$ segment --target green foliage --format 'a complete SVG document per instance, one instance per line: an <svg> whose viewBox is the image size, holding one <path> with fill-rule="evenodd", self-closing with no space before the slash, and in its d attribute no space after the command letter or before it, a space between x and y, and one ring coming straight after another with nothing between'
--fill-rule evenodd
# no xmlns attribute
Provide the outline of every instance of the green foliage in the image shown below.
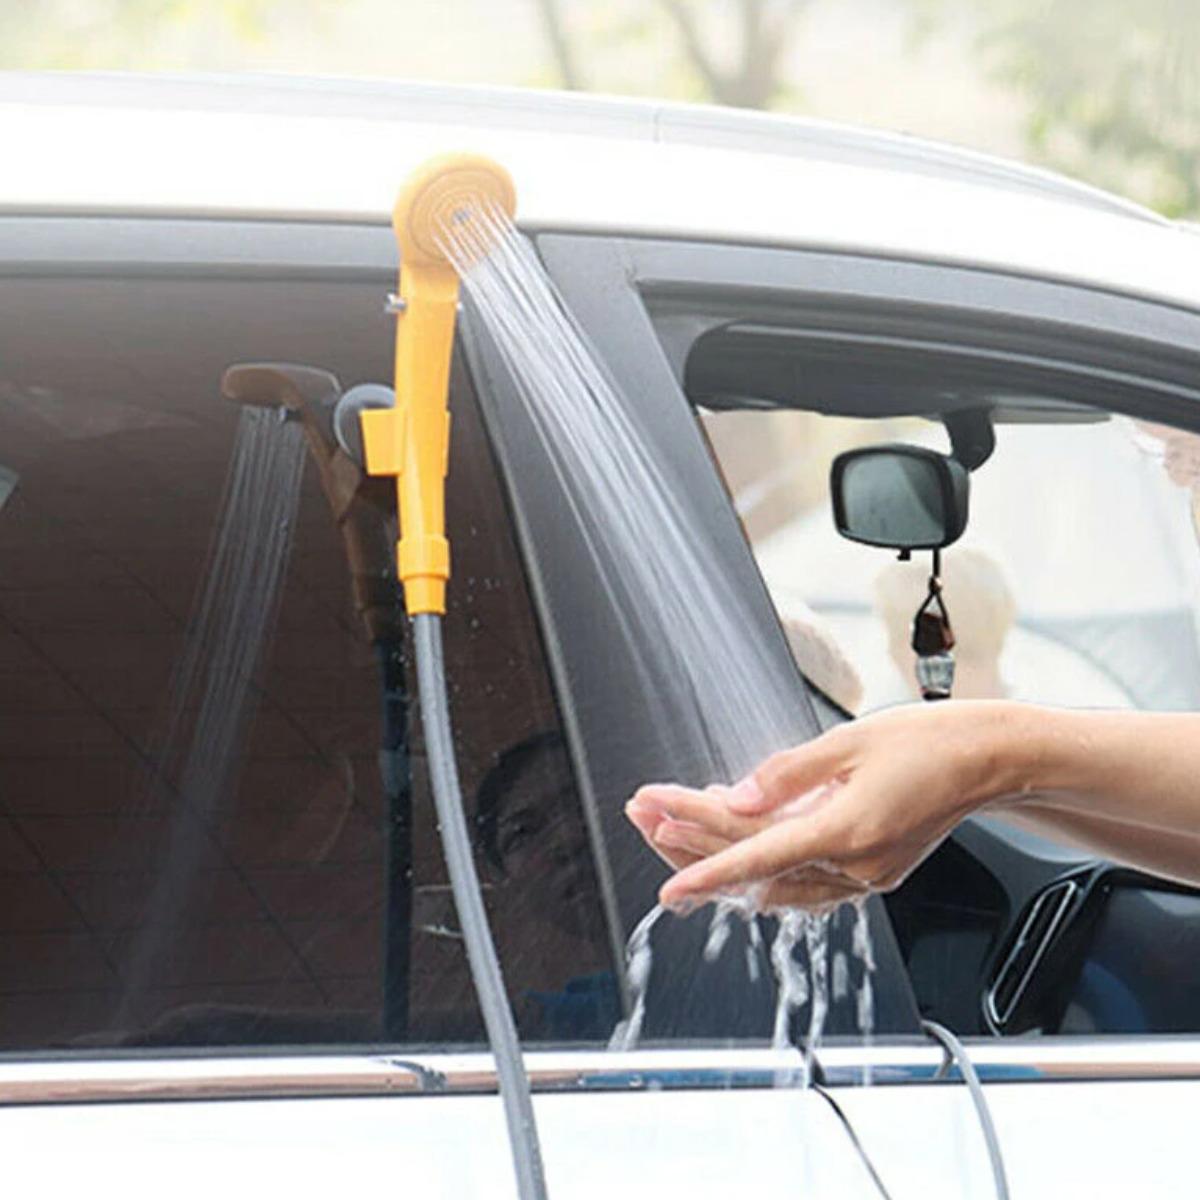
<svg viewBox="0 0 1200 1200"><path fill-rule="evenodd" d="M914 0L920 22L937 22L968 14L978 23L977 47L988 70L1028 98L1027 135L1031 151L1050 165L1141 200L1170 215L1200 215L1200 4L1192 0L960 0Z"/></svg>

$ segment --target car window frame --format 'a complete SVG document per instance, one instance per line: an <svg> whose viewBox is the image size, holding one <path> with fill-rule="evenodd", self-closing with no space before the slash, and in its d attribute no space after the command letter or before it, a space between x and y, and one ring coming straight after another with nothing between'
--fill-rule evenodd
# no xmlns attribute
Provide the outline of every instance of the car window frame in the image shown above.
<svg viewBox="0 0 1200 1200"><path fill-rule="evenodd" d="M394 241L386 226L280 221L191 220L70 214L59 216L9 216L0 218L0 276L70 276L93 273L134 278L183 273L213 277L361 280L380 283L382 291L394 276ZM553 275L579 309L589 310L587 270L574 256L574 243L605 244L607 254L618 248L617 274L640 295L709 283L777 292L776 272L761 270L769 259L784 255L788 262L778 264L795 294L806 292L805 277L816 252L610 239L543 234L538 243ZM1104 303L1149 305L1150 316L1184 318L1188 330L1200 332L1200 317L1152 302L1067 286L1067 292ZM563 708L581 785L587 787L587 750L573 710ZM1082 1049L1078 1041L1069 1047L1043 1046L1035 1054L1049 1062L1076 1060ZM972 290L981 274L1039 289L1064 286L1040 281L1014 281L995 272L967 272ZM521 508L513 508L518 543L525 553L531 534ZM564 668L550 627L544 629L557 683ZM545 612L541 576L531 572L529 580L540 617ZM660 344L655 333L654 346L662 350L667 367L682 362L669 341ZM888 274L896 264L880 258L871 267ZM724 252L739 256L750 253L736 272ZM189 1083L169 1083L173 1095L189 1094ZM848 1049L832 1054L858 1062L862 1054ZM1194 422L1171 420L1182 427L1200 427L1200 416ZM1166 1070L1178 1078L1178 1063L1172 1058ZM1129 1078L1128 1067L1117 1065L1114 1075ZM298 1094L323 1094L320 1083ZM154 1058L158 1055L133 1052L120 1057ZM997 1062L1009 1061L1002 1047L996 1047ZM903 300L903 287L896 286L888 293ZM1162 417L1179 416L1165 403ZM709 327L692 323L693 337ZM592 328L590 311L583 311L585 327ZM1086 1067L1085 1077L1097 1078L1095 1067ZM713 250L722 250L723 263L714 260ZM511 477L503 470L502 483L507 489ZM1152 347L1162 337L1141 339Z"/></svg>
<svg viewBox="0 0 1200 1200"><path fill-rule="evenodd" d="M63 215L0 216L0 281L27 280L61 281L68 288L72 279L187 282L191 280L224 281L236 284L317 282L378 287L380 312L386 312L396 276L395 234L385 225L319 223L282 220L186 219L152 216ZM144 1060L238 1057L277 1062L295 1053L297 1048L267 1043L260 1045L197 1047L50 1049L13 1050L0 1055L4 1062ZM455 345L455 386L470 388L477 400L479 387L463 361L461 337ZM609 901L610 959L615 969L622 960L623 940L615 930ZM514 511L505 512L520 569L527 569L514 526ZM543 633L542 616L527 575L533 619L540 637ZM302 1047L303 1054L347 1053L346 1047L316 1046ZM432 1053L462 1053L465 1048L454 1042L432 1048ZM354 1046L350 1054L370 1054L388 1041ZM506 486L485 430L501 496ZM399 1043L406 1054L416 1043ZM593 863L601 862L593 845ZM381 962L381 986L387 967Z"/></svg>
<svg viewBox="0 0 1200 1200"><path fill-rule="evenodd" d="M544 261L591 337L603 348L615 349L613 306L622 284L644 324L649 325L683 404L685 367L690 349L702 335L736 321L767 320L836 335L928 346L932 339L957 351L1044 370L1069 371L1092 388L1096 406L1129 413L1131 396L1137 395L1137 416L1200 432L1200 293L1196 311L1112 290L982 268L821 250L547 233L537 240ZM985 850L1003 861L1015 919L1035 890L1064 870L1060 859L1022 856L989 822L969 820L951 838L973 854ZM980 1006L992 965L989 958L981 978ZM739 524L738 533L753 558Z"/></svg>
<svg viewBox="0 0 1200 1200"><path fill-rule="evenodd" d="M582 560L567 555L546 571L563 545L554 532L561 525L561 493L546 476L546 464L530 460L531 441L522 449L495 403L495 360L483 351L468 306L458 330L493 449L541 631L612 930L614 962L622 962L625 938L652 903L666 871L625 822L620 806L597 804L594 767L618 750L630 788L659 775L653 753L639 757L629 750L645 743L646 714L633 714L628 705L633 662L586 662L581 673L564 633L565 607L547 584L552 576L569 577ZM379 284L381 308L395 279L395 238L385 225L287 220L64 213L0 216L0 277L152 279L177 278L359 282ZM693 468L694 500L713 521L720 556L730 555L733 571L753 596L761 637L794 673L790 652L752 562L710 456L668 371L654 386L656 450ZM877 1008L881 1028L917 1033L918 1017L882 905L872 901L869 912L875 936ZM756 1040L769 1031L774 1009L774 987L764 972L752 1004L722 983L719 970L701 996L716 1001L706 1019L716 1042L746 1034ZM696 992L673 984L693 976L707 932L707 921L692 921L669 955L660 953L661 975L679 994ZM636 302L619 310L641 322L640 336L658 368L657 343ZM818 696L822 726L841 716ZM627 358L618 346L614 362ZM798 696L805 687L797 673Z"/></svg>

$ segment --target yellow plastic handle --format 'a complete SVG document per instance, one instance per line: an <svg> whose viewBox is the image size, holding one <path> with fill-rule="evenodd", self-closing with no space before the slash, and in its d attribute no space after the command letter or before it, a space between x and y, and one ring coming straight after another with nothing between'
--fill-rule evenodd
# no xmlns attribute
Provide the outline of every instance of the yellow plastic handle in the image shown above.
<svg viewBox="0 0 1200 1200"><path fill-rule="evenodd" d="M392 220L401 256L399 294L404 306L397 320L395 363L396 408L361 412L366 470L372 475L395 475L401 535L397 550L397 565L409 614L444 613L451 554L445 534L444 498L449 446L448 388L459 290L458 276L446 258L440 240L450 224L470 218L472 213L514 213L515 196L510 176L494 162L471 155L449 155L429 161L409 178L397 197Z"/></svg>
<svg viewBox="0 0 1200 1200"><path fill-rule="evenodd" d="M448 462L450 416L447 403L459 286L456 273L448 266L413 265L401 271L400 294L405 306L397 321L395 357L396 408L364 411L361 415L367 471L373 475L395 475L401 536L397 549L397 565L409 614L444 613L446 584L450 571L449 544L445 535L444 491Z"/></svg>

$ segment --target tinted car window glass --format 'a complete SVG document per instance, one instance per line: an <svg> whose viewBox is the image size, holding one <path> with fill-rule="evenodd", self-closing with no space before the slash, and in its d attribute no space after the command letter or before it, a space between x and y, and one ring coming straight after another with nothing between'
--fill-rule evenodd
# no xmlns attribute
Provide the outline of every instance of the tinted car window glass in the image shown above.
<svg viewBox="0 0 1200 1200"><path fill-rule="evenodd" d="M954 695L963 698L1006 698L1077 707L1191 711L1200 710L1200 559L1196 538L1200 469L1200 436L1077 403L1033 381L987 379L995 437L995 451L972 475L966 533L942 554L941 591L956 635ZM931 555L915 552L911 562L838 536L829 491L830 464L843 451L898 442L947 453L952 446L937 409L961 401L936 360L894 353L891 376L841 354L834 375L787 344L778 361L729 353L721 332L701 340L684 370L690 392L799 667L848 716L920 699L911 644L913 618L928 593ZM1031 849L1021 833L1001 828L992 841L961 837L942 846L886 901L921 1011L964 1032L988 1033L983 1002L1030 886L1016 863L1028 852L1030 877L1088 861L1087 853L1035 839ZM1121 958L1121 988L1154 1001L1142 1005L1142 1032L1175 1032L1189 1027L1161 996L1187 993L1187 957L1178 957L1173 985L1161 966ZM1121 908L1129 945L1162 937L1147 906ZM1108 1010L1076 1006L1062 1033L1122 1029ZM1189 895L1168 906L1172 940L1193 938L1197 907ZM1054 995L1072 995L1074 974L1038 982Z"/></svg>
<svg viewBox="0 0 1200 1200"><path fill-rule="evenodd" d="M943 553L943 593L957 634L955 695L968 698L1012 698L1054 704L1189 711L1200 707L1200 627L1196 619L1200 564L1193 530L1191 486L1176 463L1176 443L1198 444L1194 434L1153 429L1123 417L1096 412L1081 418L997 425L997 451L971 478L970 517L962 539ZM799 663L813 682L850 712L862 713L919 697L909 643L911 618L927 592L928 554L903 565L885 550L850 543L835 532L828 491L829 464L839 451L897 440L947 452L950 446L940 423L913 417L863 419L781 410L707 413L704 423Z"/></svg>
<svg viewBox="0 0 1200 1200"><path fill-rule="evenodd" d="M367 487L349 522L337 523L356 484L321 441L275 418L247 416L217 392L222 370L236 361L293 361L335 372L344 384L389 378L391 329L376 286L334 283L21 279L0 284L0 1049L11 1051L98 1047L476 1041L483 1038L431 813L407 647L380 552L395 540L387 491ZM486 894L525 1037L567 1039L604 1037L617 1013L607 936L583 821L522 568L469 381L456 371L449 525L457 573L447 623L447 656L463 783L477 835ZM387 885L397 846L395 799L408 781L412 790L411 921L404 920L404 888ZM288 459L303 473L295 514L260 493L284 486ZM280 555L280 588L273 599L262 578L273 549ZM252 678L240 678L260 635L264 650ZM406 724L412 726L409 762L399 750Z"/></svg>

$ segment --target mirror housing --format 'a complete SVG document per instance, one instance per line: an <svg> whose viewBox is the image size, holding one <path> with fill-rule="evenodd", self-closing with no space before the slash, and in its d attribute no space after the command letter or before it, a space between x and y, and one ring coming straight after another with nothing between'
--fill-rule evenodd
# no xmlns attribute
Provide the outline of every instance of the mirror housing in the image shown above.
<svg viewBox="0 0 1200 1200"><path fill-rule="evenodd" d="M845 451L832 464L830 486L835 524L841 535L856 542L905 552L941 549L953 543L963 534L968 518L969 476L964 466L953 458L923 447L895 444Z"/></svg>

